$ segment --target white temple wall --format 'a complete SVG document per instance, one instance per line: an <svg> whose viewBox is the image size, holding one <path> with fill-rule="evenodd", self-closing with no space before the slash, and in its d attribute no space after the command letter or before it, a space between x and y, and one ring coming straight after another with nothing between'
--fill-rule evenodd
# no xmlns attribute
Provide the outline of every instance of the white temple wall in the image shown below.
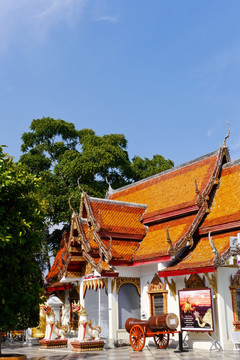
<svg viewBox="0 0 240 360"><path fill-rule="evenodd" d="M229 288L230 284L230 275L234 276L236 272L236 268L225 268L218 268L218 272L213 274L217 276L218 292L218 296L213 298L215 315L215 330L216 338L220 343L224 350L229 350L233 349L233 343L231 337L233 330L233 323L232 300ZM141 319L148 319L150 315L150 305L147 285L151 282L154 276L158 271L158 264L152 264L150 265L144 265L133 267L119 267L115 270L119 271L119 277L140 277L141 289ZM108 278L108 297L109 331L109 339L113 342L116 340L129 340L129 334L123 329L119 329L118 298L115 285L112 293L112 278ZM168 312L175 313L179 318L179 308L178 291L185 288L184 277L189 278L190 274L181 276L168 277L169 283L173 279L176 285L176 300L167 284L168 295L167 304ZM206 332L201 333L197 332L184 332L183 336L191 348L210 350L211 345L211 340ZM69 289L65 293L65 307L62 318L62 323L67 325L69 318ZM83 282L84 278L80 278L80 303L85 307L85 301L83 298ZM171 336L170 346L178 346L178 334L175 334L174 337ZM210 287L208 281L205 275L205 286ZM197 274L202 278L205 274ZM164 278L160 279L164 282ZM147 338L147 342L151 340Z"/></svg>
<svg viewBox="0 0 240 360"><path fill-rule="evenodd" d="M236 268L218 268L218 288L217 307L219 316L218 319L218 326L220 342L224 350L233 350L233 344L231 334L233 331L233 318L232 299L229 287L230 285L230 281L231 275L234 276L236 272Z"/></svg>

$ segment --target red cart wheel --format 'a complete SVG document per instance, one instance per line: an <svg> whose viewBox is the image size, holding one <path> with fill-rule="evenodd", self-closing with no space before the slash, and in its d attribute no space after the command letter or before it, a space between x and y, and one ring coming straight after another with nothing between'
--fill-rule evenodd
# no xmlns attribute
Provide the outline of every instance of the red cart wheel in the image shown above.
<svg viewBox="0 0 240 360"><path fill-rule="evenodd" d="M168 345L169 341L169 334L167 333L162 333L164 334L159 334L154 336L154 341L157 347L161 349L165 349Z"/></svg>
<svg viewBox="0 0 240 360"><path fill-rule="evenodd" d="M131 329L130 328L130 333L129 337L130 339L130 343L132 347L135 351L141 351L143 348L145 344L145 335L143 329L140 325L133 325Z"/></svg>

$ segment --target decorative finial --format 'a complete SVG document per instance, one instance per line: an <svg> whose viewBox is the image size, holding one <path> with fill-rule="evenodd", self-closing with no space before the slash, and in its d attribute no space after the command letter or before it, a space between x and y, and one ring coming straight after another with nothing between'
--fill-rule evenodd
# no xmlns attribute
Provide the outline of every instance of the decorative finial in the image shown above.
<svg viewBox="0 0 240 360"><path fill-rule="evenodd" d="M72 194L69 199L69 209L70 209L73 214L74 212L74 210L71 204L71 202Z"/></svg>
<svg viewBox="0 0 240 360"><path fill-rule="evenodd" d="M107 198L114 193L114 190L111 186L111 185L108 180L106 176L105 180L108 185L108 190L107 190L105 198Z"/></svg>
<svg viewBox="0 0 240 360"><path fill-rule="evenodd" d="M227 120L228 128L228 132L224 139L223 146L226 147L226 141L228 137L229 139L230 133L230 124Z"/></svg>
<svg viewBox="0 0 240 360"><path fill-rule="evenodd" d="M81 188L80 183L81 175L77 180L78 187L82 192L83 194L84 192L84 191L82 187Z"/></svg>
<svg viewBox="0 0 240 360"><path fill-rule="evenodd" d="M212 240L211 236L211 232L209 232L208 236L210 245L212 249L212 251L215 255L214 263L215 261L215 263L219 261L219 255L218 251L215 246Z"/></svg>

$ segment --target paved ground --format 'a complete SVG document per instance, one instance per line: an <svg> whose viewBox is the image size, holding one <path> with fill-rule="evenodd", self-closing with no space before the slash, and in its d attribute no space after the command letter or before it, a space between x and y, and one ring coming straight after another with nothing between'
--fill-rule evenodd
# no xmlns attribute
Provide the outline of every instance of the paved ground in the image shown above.
<svg viewBox="0 0 240 360"><path fill-rule="evenodd" d="M71 360L82 359L105 360L121 360L128 359L135 360L142 359L173 360L204 360L208 359L215 360L232 360L240 358L240 351L218 351L214 350L210 352L206 350L188 350L188 352L178 352L174 349L163 349L165 350L158 349L154 346L145 347L141 352L135 352L130 346L126 346L113 349L105 349L101 351L94 351L82 353L76 353L71 351L70 349L48 350L41 349L37 346L24 347L21 345L16 344L12 345L7 345L3 344L2 353L5 354L12 353L25 354L29 360Z"/></svg>

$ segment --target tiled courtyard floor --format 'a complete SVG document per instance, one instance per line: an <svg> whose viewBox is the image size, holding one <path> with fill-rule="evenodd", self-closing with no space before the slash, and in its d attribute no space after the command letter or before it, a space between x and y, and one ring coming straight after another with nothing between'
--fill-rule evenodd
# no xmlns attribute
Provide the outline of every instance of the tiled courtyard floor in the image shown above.
<svg viewBox="0 0 240 360"><path fill-rule="evenodd" d="M45 350L41 349L37 346L30 346L25 347L16 344L9 346L3 345L2 352L4 354L14 353L21 354L25 354L29 360L68 360L83 359L106 360L119 360L130 359L135 360L142 359L173 360L202 360L207 359L218 360L223 359L232 360L240 358L240 351L218 351L214 350L210 352L206 350L188 350L188 352L178 352L174 349L166 349L162 350L152 346L145 346L141 352L135 352L130 346L126 346L113 349L105 349L101 351L95 351L80 353L73 352L67 349L52 350Z"/></svg>

